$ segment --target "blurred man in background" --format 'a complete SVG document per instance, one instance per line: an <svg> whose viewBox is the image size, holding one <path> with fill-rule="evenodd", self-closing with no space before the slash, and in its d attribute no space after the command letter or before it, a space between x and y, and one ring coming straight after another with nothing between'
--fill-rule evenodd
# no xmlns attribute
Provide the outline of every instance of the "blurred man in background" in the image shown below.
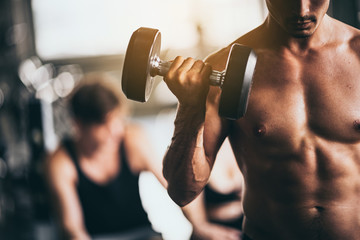
<svg viewBox="0 0 360 240"><path fill-rule="evenodd" d="M154 231L142 206L139 192L138 179L140 171L151 171L165 187L167 183L162 176L161 169L161 163L156 163L151 145L144 132L139 126L129 123L125 120L126 114L125 102L121 97L117 86L111 83L107 75L93 74L84 77L80 84L71 96L69 103L76 129L75 136L63 140L62 144L49 159L46 165L50 191L51 191L58 221L62 235L66 239L90 239L91 237L112 234L133 233L134 239L161 239L160 234Z"/></svg>

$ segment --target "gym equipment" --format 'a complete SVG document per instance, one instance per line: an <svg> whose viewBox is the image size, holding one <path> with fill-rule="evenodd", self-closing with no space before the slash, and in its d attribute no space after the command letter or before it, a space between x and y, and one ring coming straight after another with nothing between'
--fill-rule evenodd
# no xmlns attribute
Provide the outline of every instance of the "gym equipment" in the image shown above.
<svg viewBox="0 0 360 240"><path fill-rule="evenodd" d="M156 75L165 76L170 67L171 63L159 59L161 43L161 34L159 30L150 28L141 27L134 32L131 36L125 57L122 76L122 89L128 99L143 102L147 101L151 93ZM219 105L219 115L225 118L235 120L244 116L247 108L252 82L253 75L257 59L253 50L246 46L238 44L232 44L225 71L212 71L209 81L209 85L218 86L222 89Z"/></svg>

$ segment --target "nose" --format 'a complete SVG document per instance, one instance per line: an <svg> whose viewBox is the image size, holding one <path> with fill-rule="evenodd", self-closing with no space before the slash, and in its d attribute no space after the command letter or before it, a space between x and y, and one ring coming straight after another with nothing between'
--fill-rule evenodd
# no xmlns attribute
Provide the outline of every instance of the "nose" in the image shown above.
<svg viewBox="0 0 360 240"><path fill-rule="evenodd" d="M310 6L311 0L298 0L293 2L297 5L294 6L295 15L296 14L300 16L305 16L309 14L310 10Z"/></svg>

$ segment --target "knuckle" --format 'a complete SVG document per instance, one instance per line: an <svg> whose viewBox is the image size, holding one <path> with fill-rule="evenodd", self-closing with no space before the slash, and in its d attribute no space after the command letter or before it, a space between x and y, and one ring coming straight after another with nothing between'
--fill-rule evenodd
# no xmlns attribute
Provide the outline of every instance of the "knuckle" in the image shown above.
<svg viewBox="0 0 360 240"><path fill-rule="evenodd" d="M196 64L200 66L205 65L205 63L201 60L196 60L195 63Z"/></svg>
<svg viewBox="0 0 360 240"><path fill-rule="evenodd" d="M165 75L165 79L170 80L174 78L175 76L176 78L176 72L177 72L180 65L184 62L184 58L181 56L177 56L172 62L172 63L169 70Z"/></svg>
<svg viewBox="0 0 360 240"><path fill-rule="evenodd" d="M183 71L184 70L180 71L180 70L176 72L176 78L181 82L183 82L187 80L188 76L187 77L187 72Z"/></svg>
<svg viewBox="0 0 360 240"><path fill-rule="evenodd" d="M174 63L176 60L176 62L180 62L184 61L184 58L182 56L178 56L174 59Z"/></svg>
<svg viewBox="0 0 360 240"><path fill-rule="evenodd" d="M208 63L204 63L205 66L204 66L207 70L211 70L212 68L212 66Z"/></svg>
<svg viewBox="0 0 360 240"><path fill-rule="evenodd" d="M172 71L170 69L165 75L164 79L169 80L171 80L172 79L174 75Z"/></svg>
<svg viewBox="0 0 360 240"><path fill-rule="evenodd" d="M189 57L185 59L185 62L188 63L193 63L196 61L191 57Z"/></svg>
<svg viewBox="0 0 360 240"><path fill-rule="evenodd" d="M199 81L201 78L198 72L194 71L189 71L188 74L188 78L194 81Z"/></svg>

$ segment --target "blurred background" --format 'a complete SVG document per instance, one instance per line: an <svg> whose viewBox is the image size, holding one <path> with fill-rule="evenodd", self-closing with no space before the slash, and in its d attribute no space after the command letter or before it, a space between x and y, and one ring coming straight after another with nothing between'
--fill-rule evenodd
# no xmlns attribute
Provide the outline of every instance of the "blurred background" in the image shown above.
<svg viewBox="0 0 360 240"><path fill-rule="evenodd" d="M131 34L139 27L148 27L160 29L162 36L161 59L170 60L179 55L202 59L212 52L228 44L244 33L262 23L267 14L265 0L133 0L0 0L0 239L56 239L56 230L53 223L41 167L45 155L55 149L61 138L71 130L71 124L64 100L74 87L83 74L98 71L105 71L117 78L120 84L124 56ZM162 82L160 78L156 78L155 89L148 103L129 102L132 109L131 118L145 128L153 143L158 157L161 159L172 136L174 115L177 101ZM187 239L191 231L190 225L151 174L145 173L141 176L140 183L143 203L155 228L162 233L165 239ZM332 0L329 14L355 27L359 27L360 0Z"/></svg>

